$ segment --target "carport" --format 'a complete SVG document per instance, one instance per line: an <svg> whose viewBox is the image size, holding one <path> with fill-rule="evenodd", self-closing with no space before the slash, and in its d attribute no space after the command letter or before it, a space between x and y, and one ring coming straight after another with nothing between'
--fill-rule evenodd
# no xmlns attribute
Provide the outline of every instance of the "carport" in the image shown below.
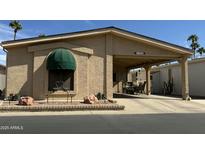
<svg viewBox="0 0 205 154"><path fill-rule="evenodd" d="M152 38L133 33L128 32L123 30L123 33L115 33L115 35L112 35L112 44L109 45L112 46L113 60L113 92L122 92L122 82L127 80L127 75L130 69L144 68L146 72L146 94L149 95L151 94L151 82L150 75L151 67L170 62L174 61L178 61L181 65L182 95L183 100L190 100L189 93L188 68L188 64L187 59L192 55L192 51L189 49L173 44Z"/></svg>

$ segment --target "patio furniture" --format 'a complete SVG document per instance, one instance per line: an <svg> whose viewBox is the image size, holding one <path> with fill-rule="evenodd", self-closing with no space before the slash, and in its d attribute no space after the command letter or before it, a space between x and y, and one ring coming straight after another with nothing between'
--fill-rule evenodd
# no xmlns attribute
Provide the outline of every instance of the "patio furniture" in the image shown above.
<svg viewBox="0 0 205 154"><path fill-rule="evenodd" d="M140 88L140 92L144 94L145 94L145 91L146 81L145 81Z"/></svg>
<svg viewBox="0 0 205 154"><path fill-rule="evenodd" d="M137 93L143 93L144 94L145 93L145 89L146 81L143 83L139 83L139 86L135 86L134 88L134 92Z"/></svg>
<svg viewBox="0 0 205 154"><path fill-rule="evenodd" d="M132 82L126 82L125 87L125 93L130 94L134 94L134 87Z"/></svg>

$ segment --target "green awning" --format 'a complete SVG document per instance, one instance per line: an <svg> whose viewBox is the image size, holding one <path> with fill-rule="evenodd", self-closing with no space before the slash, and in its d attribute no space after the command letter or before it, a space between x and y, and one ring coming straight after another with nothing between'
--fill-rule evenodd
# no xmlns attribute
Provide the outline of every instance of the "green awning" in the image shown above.
<svg viewBox="0 0 205 154"><path fill-rule="evenodd" d="M59 49L54 49L50 55L48 56L47 61L47 69L50 70L57 70L61 69L68 70L75 70L76 68L76 62L74 57L71 52L67 49L63 48L57 48Z"/></svg>

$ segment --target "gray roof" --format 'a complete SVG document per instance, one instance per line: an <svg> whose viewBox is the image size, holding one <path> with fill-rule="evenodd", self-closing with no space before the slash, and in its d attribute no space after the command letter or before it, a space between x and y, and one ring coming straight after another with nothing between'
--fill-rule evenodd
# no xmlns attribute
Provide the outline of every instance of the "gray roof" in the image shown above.
<svg viewBox="0 0 205 154"><path fill-rule="evenodd" d="M193 53L193 50L192 50L188 48L171 43L157 39L143 35L133 32L128 31L123 29L111 26L112 27L108 27L95 29L88 30L75 32L67 33L58 34L54 35L50 35L43 37L35 37L22 39L14 40L3 41L2 44L2 45L7 44L14 43L18 43L27 41L31 41L36 40L36 41L45 39L58 37L62 36L66 36L70 35L79 34L90 32L100 31L105 30L116 30L127 33L134 36L142 38L159 43L160 43L170 46L178 48L183 50L190 51L188 52Z"/></svg>

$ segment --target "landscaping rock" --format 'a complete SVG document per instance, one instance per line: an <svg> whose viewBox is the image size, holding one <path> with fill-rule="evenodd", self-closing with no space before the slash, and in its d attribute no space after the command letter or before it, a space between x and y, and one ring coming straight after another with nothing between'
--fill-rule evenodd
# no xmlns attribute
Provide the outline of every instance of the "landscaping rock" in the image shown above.
<svg viewBox="0 0 205 154"><path fill-rule="evenodd" d="M97 98L94 94L90 94L89 96L84 97L84 103L88 104L92 104L99 103L98 99Z"/></svg>
<svg viewBox="0 0 205 154"><path fill-rule="evenodd" d="M27 96L25 97L21 97L18 104L19 105L31 106L34 105L34 99L31 97Z"/></svg>

